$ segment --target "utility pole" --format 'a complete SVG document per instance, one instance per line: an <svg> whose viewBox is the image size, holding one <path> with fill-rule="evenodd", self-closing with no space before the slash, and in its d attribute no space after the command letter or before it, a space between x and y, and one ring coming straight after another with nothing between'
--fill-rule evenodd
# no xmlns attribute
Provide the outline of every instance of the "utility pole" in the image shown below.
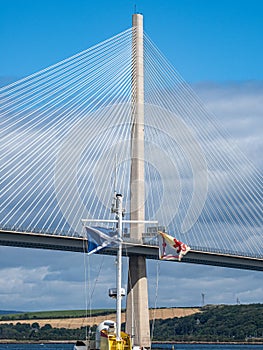
<svg viewBox="0 0 263 350"><path fill-rule="evenodd" d="M203 293L201 293L202 299L202 306L206 305L205 304L205 294Z"/></svg>

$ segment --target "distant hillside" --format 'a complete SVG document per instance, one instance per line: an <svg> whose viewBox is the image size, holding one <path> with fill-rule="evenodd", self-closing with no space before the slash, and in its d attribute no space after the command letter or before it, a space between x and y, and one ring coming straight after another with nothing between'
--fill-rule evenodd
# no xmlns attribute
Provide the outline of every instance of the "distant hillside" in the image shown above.
<svg viewBox="0 0 263 350"><path fill-rule="evenodd" d="M200 313L180 318L177 317L163 320L156 320L155 323L154 339L160 341L165 339L169 341L240 341L258 341L263 342L263 304L251 304L249 305L209 305L202 308Z"/></svg>
<svg viewBox="0 0 263 350"><path fill-rule="evenodd" d="M70 311L61 311L43 312L15 315L17 314L10 315L3 315L0 319L0 326L8 321L12 321L13 324L31 324L37 323L41 328L47 324L54 328L78 329L87 325L92 326L100 324L106 318L115 321L116 319L116 312L112 309L94 310L85 317L85 311L80 310ZM200 308L159 308L155 309L150 309L149 314L150 320L157 319L165 319L177 317L183 317L200 312ZM125 313L123 310L122 315L122 322L125 323Z"/></svg>
<svg viewBox="0 0 263 350"><path fill-rule="evenodd" d="M248 305L208 305L202 308L166 308L150 310L151 318L154 322L150 321L152 326L154 323L153 337L153 341L190 342L259 342L263 343L263 304L252 304ZM51 319L34 319L11 321L0 321L0 339L33 340L38 340L42 341L47 340L64 340L85 339L86 333L86 328L83 323L73 327L74 323L80 322L80 318L74 318L72 319L63 317L59 320ZM97 323L99 316L93 317L93 325L90 329L93 338L94 337ZM3 315L2 319L7 316Z"/></svg>
<svg viewBox="0 0 263 350"><path fill-rule="evenodd" d="M9 313L7 312L1 316L0 315L0 320L24 320L47 319L68 318L72 318L85 317L86 315L86 311L84 310L61 310L57 311L50 311L28 312L17 312L13 311ZM92 310L91 312L87 312L93 316L102 315L106 315L114 312L114 310L112 309L100 309L96 310Z"/></svg>
<svg viewBox="0 0 263 350"><path fill-rule="evenodd" d="M24 312L18 311L4 310L0 310L0 315L13 314L19 314Z"/></svg>

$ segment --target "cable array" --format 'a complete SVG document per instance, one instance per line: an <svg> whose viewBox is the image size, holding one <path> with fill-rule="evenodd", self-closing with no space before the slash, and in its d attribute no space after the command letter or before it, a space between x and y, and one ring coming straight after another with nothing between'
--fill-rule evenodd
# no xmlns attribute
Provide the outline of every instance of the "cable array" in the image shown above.
<svg viewBox="0 0 263 350"><path fill-rule="evenodd" d="M262 175L242 152L238 148L228 134L205 107L198 97L190 87L163 56L147 36L145 34L145 101L152 107L148 117L152 120L153 108L156 113L155 124L161 131L158 136L160 148L164 149L169 159L173 159L175 166L175 171L170 173L170 181L175 180L181 187L173 201L180 201L176 205L177 213L170 222L167 229L181 239L188 242L191 246L230 252L245 252L262 256L262 227L263 223L262 186ZM176 179L178 175L178 170L181 183ZM173 202L171 197L168 206Z"/></svg>
<svg viewBox="0 0 263 350"><path fill-rule="evenodd" d="M73 236L81 234L81 218L109 219L112 196L115 190L123 194L126 216L128 220L130 204L131 133L134 115L133 93L137 87L132 78L136 68L132 59L134 30L130 28L116 36L43 70L0 89L1 145L0 174L1 178L0 201L0 224L2 228ZM146 34L144 40L145 90L145 203L146 219L158 220L159 225L192 247L262 256L262 175L236 146L189 86L159 51Z"/></svg>

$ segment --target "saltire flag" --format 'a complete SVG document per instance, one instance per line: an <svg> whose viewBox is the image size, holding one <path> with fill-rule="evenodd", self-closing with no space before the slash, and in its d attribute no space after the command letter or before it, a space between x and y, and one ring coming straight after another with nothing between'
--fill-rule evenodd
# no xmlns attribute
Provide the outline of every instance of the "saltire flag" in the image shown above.
<svg viewBox="0 0 263 350"><path fill-rule="evenodd" d="M158 230L159 238L159 251L160 259L163 260L176 260L181 261L184 255L185 255L190 251L190 247L184 243L169 235L163 232L159 231Z"/></svg>
<svg viewBox="0 0 263 350"><path fill-rule="evenodd" d="M119 240L117 236L117 231L115 231L111 229L107 229L104 227L99 227L85 226L88 242L88 255L95 253L104 248L111 246L117 246Z"/></svg>

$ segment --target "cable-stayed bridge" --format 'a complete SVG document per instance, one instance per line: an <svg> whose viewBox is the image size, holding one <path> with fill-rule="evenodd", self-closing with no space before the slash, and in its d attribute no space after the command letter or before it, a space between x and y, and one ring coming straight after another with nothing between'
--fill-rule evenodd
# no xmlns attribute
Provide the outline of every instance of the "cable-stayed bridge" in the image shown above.
<svg viewBox="0 0 263 350"><path fill-rule="evenodd" d="M40 248L85 251L87 242L81 220L99 219L104 222L109 219L112 206L112 195L117 193L122 206L118 208L118 222L122 222L122 208L125 208L126 225L123 231L123 250L129 257L126 309L126 331L132 338L136 347L150 348L150 330L149 326L146 258L157 258L158 248L151 242L157 226L146 225L145 221L158 222L158 228L171 234L192 247L183 261L232 267L262 270L263 257L262 238L262 175L234 144L188 85L163 56L143 31L143 16L135 13L132 27L110 39L30 76L0 89L1 147L0 244ZM109 249L104 253L115 254L115 250ZM116 300L121 300L119 287Z"/></svg>
<svg viewBox="0 0 263 350"><path fill-rule="evenodd" d="M136 88L133 78L136 68L133 58L134 39L136 35L134 27L109 39L43 70L0 89L1 141L1 155L0 172L1 176L0 237L1 244L27 246L30 240L33 247L37 232L45 246L43 239L49 242L45 245L51 248L50 242L58 236L72 242L83 236L81 218L109 218L112 196L114 189L123 194L126 217L130 218L132 193L131 164L131 136L133 131L135 106L133 98ZM185 261L194 262L194 252L215 254L215 260L202 260L202 263L219 264L220 256L241 257L255 263L254 268L260 270L263 258L262 235L262 174L236 146L199 99L191 88L165 58L145 33L144 36L144 150L145 194L144 198L145 216L146 220L157 220L165 230L191 246L193 250ZM149 248L149 254L156 257L156 248ZM152 231L150 227L145 230L146 235ZM144 249L148 242L144 242L140 249ZM131 228L127 227L127 238ZM67 243L69 249L74 243Z"/></svg>

